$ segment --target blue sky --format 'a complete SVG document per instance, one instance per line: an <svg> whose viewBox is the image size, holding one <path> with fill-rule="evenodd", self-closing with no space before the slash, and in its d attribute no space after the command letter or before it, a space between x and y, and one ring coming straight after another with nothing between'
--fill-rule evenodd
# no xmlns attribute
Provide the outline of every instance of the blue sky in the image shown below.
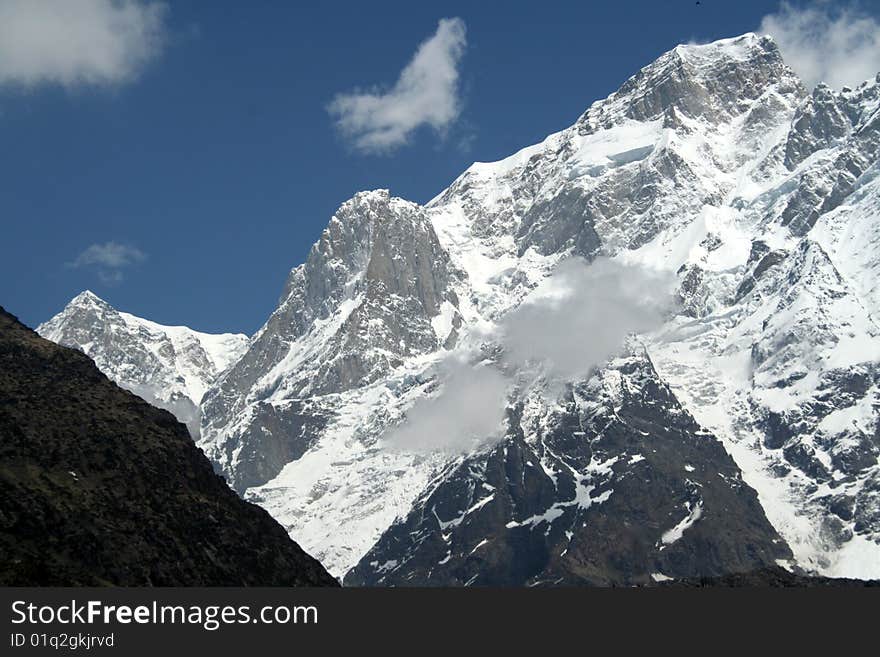
<svg viewBox="0 0 880 657"><path fill-rule="evenodd" d="M302 261L335 209L358 190L382 187L411 200L427 202L472 162L499 159L572 123L591 102L615 90L627 77L679 42L713 40L769 26L785 33L789 49L807 76L852 75L852 62L876 56L878 3L853 4L845 16L827 4L795 4L781 13L778 2L701 0L650 2L356 2L318 3L205 1L158 3L153 0L62 0L75 16L56 16L59 0L0 0L0 211L3 247L0 262L0 304L32 326L50 317L78 292L88 287L119 308L166 324L186 324L200 330L254 332L273 310L288 270ZM810 53L817 36L805 34L804 10L830 16L823 42L830 52ZM87 48L66 54L53 30L80 31ZM436 39L412 73L414 84L395 84L423 41ZM459 19L439 33L438 20L446 17ZM835 56L849 66L832 68Z"/></svg>

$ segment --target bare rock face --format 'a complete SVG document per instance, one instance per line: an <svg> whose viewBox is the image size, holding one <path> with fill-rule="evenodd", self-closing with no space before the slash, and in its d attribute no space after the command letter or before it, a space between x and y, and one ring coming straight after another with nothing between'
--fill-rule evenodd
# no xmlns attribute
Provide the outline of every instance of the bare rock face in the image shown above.
<svg viewBox="0 0 880 657"><path fill-rule="evenodd" d="M785 164L789 169L793 169L824 145L846 137L851 129L851 118L847 113L848 108L844 100L824 84L819 84L799 109L792 126L785 148Z"/></svg>
<svg viewBox="0 0 880 657"><path fill-rule="evenodd" d="M297 546L265 511L238 498L213 471L209 462L194 445L185 427L166 411L159 410L113 383L82 353L42 339L0 308L0 489L0 582L4 585L229 586L252 585L268 586L337 585L320 564Z"/></svg>
<svg viewBox="0 0 880 657"><path fill-rule="evenodd" d="M444 333L436 332L432 320L444 312L454 318L458 301L451 284L455 274L424 209L380 191L359 194L339 209L304 264L291 271L280 306L253 340L249 351L206 396L202 445L238 491L270 481L289 462L309 448L328 417L333 415L333 402L325 397L374 383L402 365L405 359L433 352L454 340L452 319ZM305 405L315 412L305 414L295 411ZM299 417L290 425L292 413Z"/></svg>

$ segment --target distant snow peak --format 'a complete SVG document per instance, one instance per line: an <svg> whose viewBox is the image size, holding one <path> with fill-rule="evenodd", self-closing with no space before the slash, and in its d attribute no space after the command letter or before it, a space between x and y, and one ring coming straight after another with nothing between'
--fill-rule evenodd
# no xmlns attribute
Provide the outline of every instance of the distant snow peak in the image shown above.
<svg viewBox="0 0 880 657"><path fill-rule="evenodd" d="M86 289L74 297L69 303L69 305L77 305L89 303L96 303L105 304L107 303L90 290Z"/></svg>
<svg viewBox="0 0 880 657"><path fill-rule="evenodd" d="M88 289L73 298L59 314L37 328L38 334L57 343L79 349L91 357L102 371L118 384L157 406L170 411L189 428L194 437L199 434L199 405L206 389L245 351L248 341L246 336L238 334L210 334L198 332L182 326L165 326L119 311Z"/></svg>

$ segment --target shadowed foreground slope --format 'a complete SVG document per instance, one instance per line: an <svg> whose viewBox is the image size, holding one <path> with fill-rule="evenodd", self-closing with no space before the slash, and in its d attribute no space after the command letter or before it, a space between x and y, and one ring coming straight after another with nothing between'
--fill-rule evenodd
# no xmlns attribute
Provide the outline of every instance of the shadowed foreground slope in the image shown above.
<svg viewBox="0 0 880 657"><path fill-rule="evenodd" d="M717 577L711 577L693 578L660 583L661 587L674 588L688 587L695 588L719 587L740 588L744 587L781 588L804 587L810 588L829 587L857 588L870 587L880 587L880 580L865 580L842 578L832 578L794 573L780 567L770 567L745 573L735 573Z"/></svg>
<svg viewBox="0 0 880 657"><path fill-rule="evenodd" d="M86 355L42 339L0 307L0 585L337 585L317 560L307 555L265 511L240 499L213 470L203 453L193 444L185 427L169 413L155 408L109 381Z"/></svg>

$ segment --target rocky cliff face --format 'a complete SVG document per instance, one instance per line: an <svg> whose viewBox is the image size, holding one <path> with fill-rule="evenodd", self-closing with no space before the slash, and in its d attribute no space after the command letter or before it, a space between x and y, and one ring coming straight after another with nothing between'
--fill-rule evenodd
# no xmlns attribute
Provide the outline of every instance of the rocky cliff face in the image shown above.
<svg viewBox="0 0 880 657"><path fill-rule="evenodd" d="M359 194L340 208L302 266L291 271L278 309L254 338L248 351L208 394L204 402L203 447L239 491L265 483L276 476L285 464L302 455L312 445L336 411L335 396L376 383L411 360L455 343L458 301L451 283L454 277L446 251L441 247L424 208L392 197L385 190Z"/></svg>
<svg viewBox="0 0 880 657"><path fill-rule="evenodd" d="M335 572L354 584L644 583L671 577L698 577L785 563L830 576L880 577L880 422L878 414L880 235L876 220L880 204L880 76L853 89L805 88L783 61L772 39L750 34L705 45L679 46L640 71L607 98L594 103L573 125L497 163L475 163L425 207L391 197L386 191L364 192L341 206L304 264L292 270L279 305L242 357L205 395L200 444L239 491L264 507ZM545 293L560 263L597 258L672 277L676 301L659 327L635 336L636 349L558 382L535 378L534 368L506 360L503 332L511 311ZM502 422L464 453L392 440L427 401L469 381L460 364L477 362L503 373L507 408Z"/></svg>
<svg viewBox="0 0 880 657"><path fill-rule="evenodd" d="M209 462L194 445L185 427L166 411L159 410L114 384L82 353L42 339L0 308L0 471L0 582L4 585L238 586L243 585L337 585L320 564L297 546L265 511L238 498L213 471Z"/></svg>

